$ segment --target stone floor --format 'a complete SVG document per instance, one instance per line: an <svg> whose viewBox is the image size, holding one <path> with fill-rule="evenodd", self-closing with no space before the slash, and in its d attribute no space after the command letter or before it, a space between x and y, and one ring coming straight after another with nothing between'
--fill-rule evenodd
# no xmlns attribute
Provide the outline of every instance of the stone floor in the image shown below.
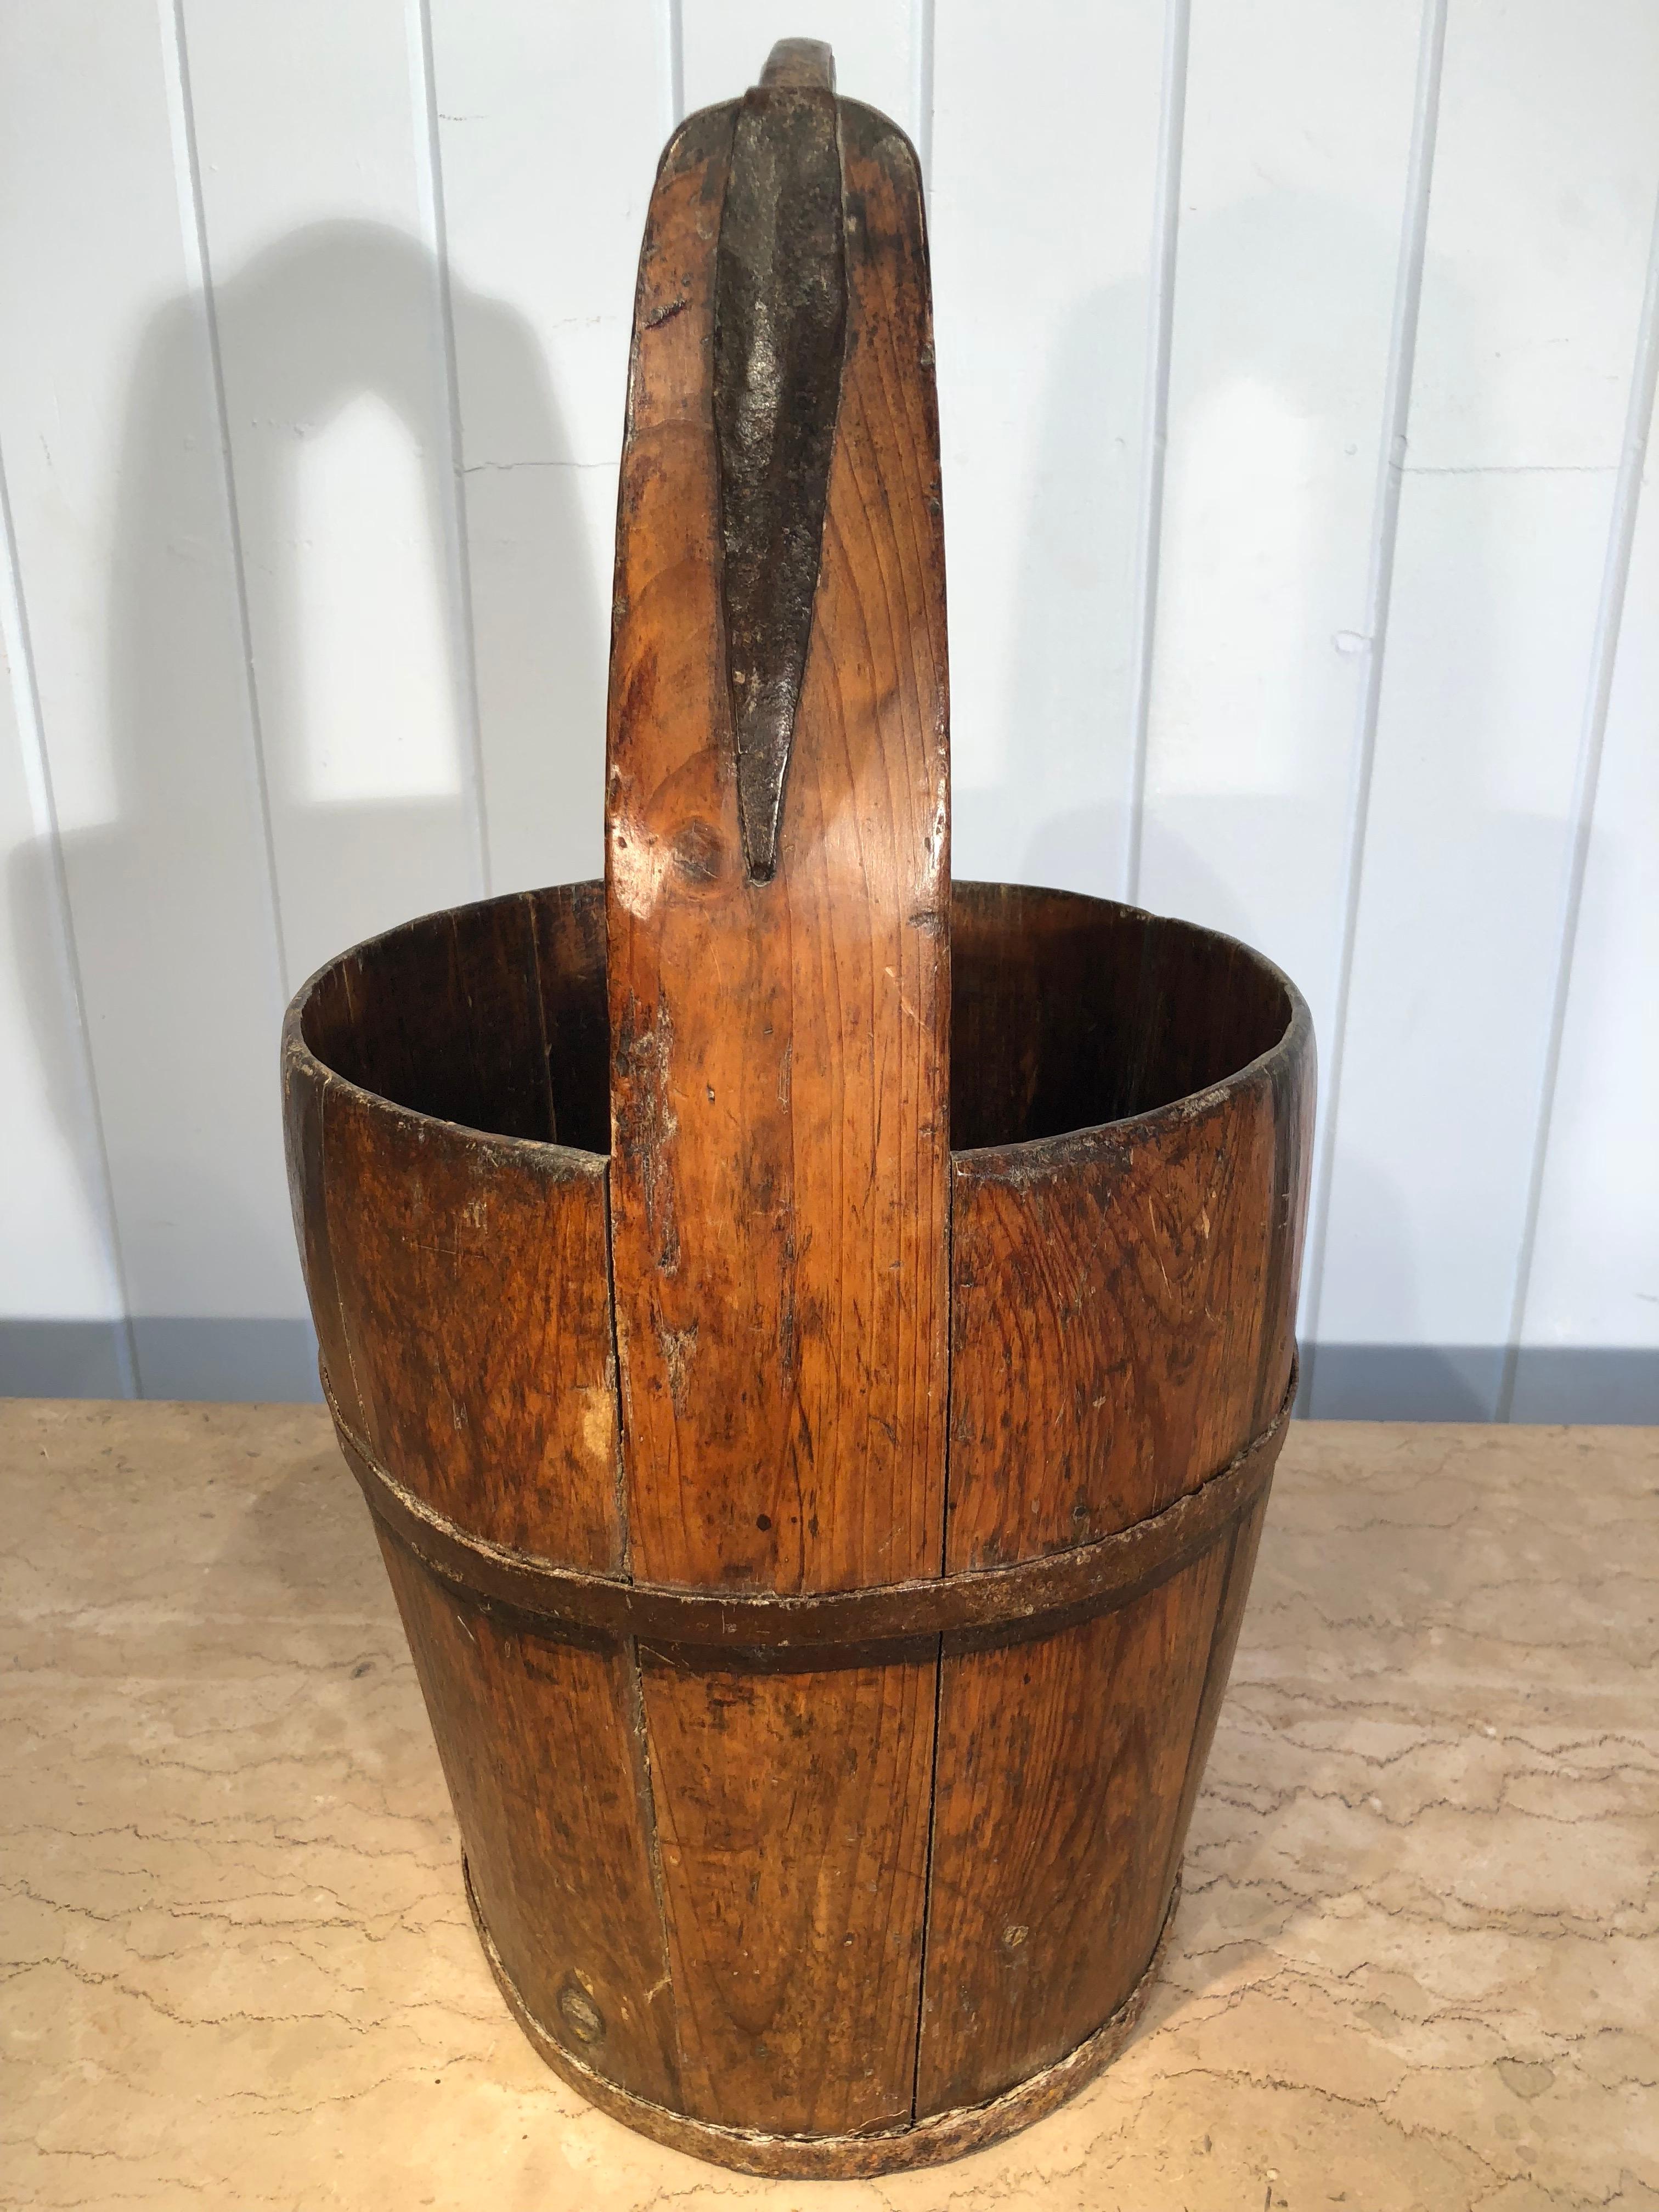
<svg viewBox="0 0 1659 2212"><path fill-rule="evenodd" d="M470 1930L440 1771L362 1506L315 1409L0 1403L0 2203L7 2207L453 2208L453 2212L700 2212L751 2204L783 2211L1277 2212L1659 2208L1659 1431L1299 1425L1285 1452L1231 1690L1195 1820L1170 1965L1137 2038L1109 2073L1053 2118L957 2165L876 2184L763 2184L653 2147L587 2107L542 2067L504 2012Z"/></svg>

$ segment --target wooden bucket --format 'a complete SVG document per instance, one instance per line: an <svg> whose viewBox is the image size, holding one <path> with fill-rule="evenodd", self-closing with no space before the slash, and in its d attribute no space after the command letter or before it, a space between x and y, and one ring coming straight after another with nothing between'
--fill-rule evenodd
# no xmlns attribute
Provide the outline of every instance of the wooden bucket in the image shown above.
<svg viewBox="0 0 1659 2212"><path fill-rule="evenodd" d="M1293 1318L1306 1191L1314 1059L1306 1006L1268 962L1212 932L1063 892L950 882L942 549L925 244L914 155L894 125L834 94L823 53L781 48L746 100L690 118L663 157L641 258L618 526L605 881L510 896L412 922L333 962L294 1001L283 1038L290 1176L328 1401L375 1521L455 1804L479 1938L508 2003L550 2065L610 2112L662 2141L761 2173L869 2174L958 2154L1045 2112L1108 2063L1132 2029L1173 1915L1182 1843L1225 1683L1294 1381Z"/></svg>

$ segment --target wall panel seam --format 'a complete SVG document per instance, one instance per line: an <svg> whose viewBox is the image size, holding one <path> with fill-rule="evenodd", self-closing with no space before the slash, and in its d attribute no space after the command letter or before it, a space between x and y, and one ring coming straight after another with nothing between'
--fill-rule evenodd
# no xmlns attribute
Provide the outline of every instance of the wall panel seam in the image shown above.
<svg viewBox="0 0 1659 2212"><path fill-rule="evenodd" d="M1141 480L1138 516L1135 620L1131 694L1131 763L1124 866L1124 898L1133 905L1139 892L1168 435L1169 401L1190 25L1191 0L1166 0L1160 115L1155 176Z"/></svg>
<svg viewBox="0 0 1659 2212"><path fill-rule="evenodd" d="M1425 0L1387 370L1367 595L1367 666L1353 760L1341 887L1341 914L1328 1063L1316 1156L1306 1267L1305 1336L1308 1341L1301 1402L1313 1407L1336 1139L1403 480L1431 203L1446 26L1447 0Z"/></svg>
<svg viewBox="0 0 1659 2212"><path fill-rule="evenodd" d="M162 0L161 23L167 97L174 132L175 179L179 191L183 246L193 266L202 300L239 635L248 716L248 765L253 784L264 857L277 997L278 1017L291 994L252 629L238 497L190 79L183 0Z"/></svg>
<svg viewBox="0 0 1659 2212"><path fill-rule="evenodd" d="M86 1001L34 663L21 560L12 516L3 458L0 453L0 532L4 534L5 568L3 598L0 598L0 640L3 638L36 831L44 837L49 857L50 902L58 959L67 991L75 1039L75 1060L94 1138L97 1187L95 1198L118 1315L112 1320L122 1395L129 1400L140 1395L137 1349L103 1109L87 1020Z"/></svg>
<svg viewBox="0 0 1659 2212"><path fill-rule="evenodd" d="M488 898L493 887L465 475L465 447L454 323L430 0L410 0L421 112L415 116L416 145L422 151L428 248L434 261L444 387L444 423L448 449L440 477L444 484L444 535L453 649L458 659L451 676L464 724L474 825L477 895Z"/></svg>
<svg viewBox="0 0 1659 2212"><path fill-rule="evenodd" d="M936 29L935 0L912 0L912 60L915 143L921 179L925 209L930 205L933 158Z"/></svg>
<svg viewBox="0 0 1659 2212"><path fill-rule="evenodd" d="M1659 376L1659 207L1656 202L1631 378L1625 434L1614 488L1569 823L1570 838L1547 1027L1540 1066L1537 1111L1522 1231L1518 1243L1511 1312L1495 1415L1501 1422L1511 1419L1522 1338L1531 1284L1551 1131L1603 750L1642 493L1647 446Z"/></svg>
<svg viewBox="0 0 1659 2212"><path fill-rule="evenodd" d="M683 8L681 0L661 0L661 17L665 88L668 108L667 131L672 135L685 115Z"/></svg>

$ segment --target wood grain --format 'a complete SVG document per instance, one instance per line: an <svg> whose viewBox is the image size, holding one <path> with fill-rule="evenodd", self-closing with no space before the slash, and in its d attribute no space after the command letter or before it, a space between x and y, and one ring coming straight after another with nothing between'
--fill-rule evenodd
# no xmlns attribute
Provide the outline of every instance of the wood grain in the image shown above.
<svg viewBox="0 0 1659 2212"><path fill-rule="evenodd" d="M608 793L607 891L613 1067L613 1238L634 1566L652 1578L724 1587L813 1591L936 1571L941 1550L948 1357L945 1246L949 988L943 562L919 185L908 149L887 125L842 104L847 312L817 586L769 881L746 867L720 593L719 479L710 396L717 208L731 152L730 117L698 123L665 161L642 256L619 523ZM913 2088L935 1668L903 1662L802 1675L708 1674L656 1660L642 1675L690 2112L751 2125L839 2133L908 2116ZM764 656L746 629L741 677Z"/></svg>
<svg viewBox="0 0 1659 2212"><path fill-rule="evenodd" d="M1237 1520L1229 1541L1218 1548L1224 1555L1223 1575L1216 1604L1200 1700L1194 1723L1179 1805L1170 1837L1169 1857L1161 1881L1161 1893L1168 1898L1179 1878L1180 1857L1206 1771L1231 1670L1270 1501L1270 1491L1265 1491Z"/></svg>
<svg viewBox="0 0 1659 2212"><path fill-rule="evenodd" d="M336 1086L324 1109L325 1210L343 1318L340 1335L367 1439L381 1461L416 1494L483 1539L601 1571L621 1565L624 1553L606 1255L605 1164L584 1154L473 1137L386 1110L348 1086Z"/></svg>
<svg viewBox="0 0 1659 2212"><path fill-rule="evenodd" d="M1162 1926L1184 1782L1229 1547L1222 1545L1131 1607L1042 1640L946 1659L943 1667L925 1996L915 2106L919 2117L982 2101L1067 2055L1114 2014L1144 1972Z"/></svg>
<svg viewBox="0 0 1659 2212"><path fill-rule="evenodd" d="M953 1164L952 1431L946 1559L952 1573L1074 1547L1161 1511L1255 1435L1287 1387L1310 1138L1313 1040L1304 1006L1267 963L1222 939L1089 901L977 886L960 891L959 1000L972 1011L958 1036L954 1113L975 1134L1000 1128L1020 1140L958 1153ZM1043 1640L948 1657L941 1672L933 1856L917 2113L990 2097L1079 2044L1125 1999L1157 1942L1230 1665L1263 1510L1258 1506L1182 1573L1130 1607Z"/></svg>
<svg viewBox="0 0 1659 2212"><path fill-rule="evenodd" d="M290 1019L284 1046L297 1217L328 1382L350 1425L401 1483L477 1536L597 1571L617 1568L625 1555L607 1268L605 1164L599 1156L483 1129L553 1126L556 1092L578 1102L592 1085L590 1038L576 1018L598 971L570 957L549 1006L542 1000L530 902L514 899L407 926L326 970L302 1017ZM568 898L543 902L549 943L568 956L584 939L580 908Z"/></svg>
<svg viewBox="0 0 1659 2212"><path fill-rule="evenodd" d="M673 1975L681 2008L683 2109L705 2121L790 2133L842 2135L908 2121L912 2102L921 1972L936 1667L933 1658L808 1673L698 1672L643 1649L643 1680Z"/></svg>
<svg viewBox="0 0 1659 2212"><path fill-rule="evenodd" d="M952 1422L947 1566L955 1572L1085 1542L1158 1511L1227 1460L1271 1418L1289 1378L1312 1084L1312 1038L1304 1005L1264 961L1194 929L1050 893L975 900L977 927L960 963L974 1010L977 1059L959 1067L955 1112L981 1130L1011 1110L1018 1141L957 1154L952 1170ZM1080 949L1093 941L1091 988L1073 995Z"/></svg>
<svg viewBox="0 0 1659 2212"><path fill-rule="evenodd" d="M949 988L942 570L929 325L911 272L922 249L915 168L898 135L842 103L848 208L848 338L815 612L771 882L750 883L743 865L720 617L715 472L708 391L714 246L730 119L690 125L664 165L642 261L619 526L609 782L608 897L613 1073L613 1231L631 1519L641 1571L667 1579L809 1590L933 1571L939 1553L947 1352L945 1243Z"/></svg>
<svg viewBox="0 0 1659 2212"><path fill-rule="evenodd" d="M597 880L560 885L527 894L534 939L553 1139L562 1144L599 1155L607 1152L610 1139L608 1085L609 1036L605 979L605 930L603 885Z"/></svg>
<svg viewBox="0 0 1659 2212"><path fill-rule="evenodd" d="M471 1887L504 1963L536 2014L570 2052L641 2097L676 2102L680 2090L674 2006L653 1872L636 1677L630 1646L616 1639L538 1637L438 1588L409 1552L381 1529L380 1542L429 1711L465 1849Z"/></svg>

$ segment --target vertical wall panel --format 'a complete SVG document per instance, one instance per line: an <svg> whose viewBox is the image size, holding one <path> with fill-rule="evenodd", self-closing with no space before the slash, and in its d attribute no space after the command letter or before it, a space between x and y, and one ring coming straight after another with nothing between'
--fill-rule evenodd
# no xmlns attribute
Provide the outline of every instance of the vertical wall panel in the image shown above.
<svg viewBox="0 0 1659 2212"><path fill-rule="evenodd" d="M1659 508L1651 466L1643 494L1611 697L1572 963L1512 1410L1514 1419L1659 1421L1659 902L1654 893L1654 858L1659 848Z"/></svg>
<svg viewBox="0 0 1659 2212"><path fill-rule="evenodd" d="M1376 483L1419 45L1419 0L1333 7L1325 0L1197 0L1191 23L1171 362L1169 434L1139 900L1155 910L1177 913L1245 938L1285 965L1310 998L1322 1050L1331 1039L1350 786L1366 681L1367 616Z"/></svg>
<svg viewBox="0 0 1659 2212"><path fill-rule="evenodd" d="M97 1120L58 866L58 850L27 651L25 605L18 588L3 484L0 480L0 1391L117 1396L132 1387L123 1358L123 1304Z"/></svg>
<svg viewBox="0 0 1659 2212"><path fill-rule="evenodd" d="M0 88L0 138L9 173L0 218L0 286L15 323L0 357L0 421L38 681L143 1385L151 1393L253 1395L305 1386L307 1334L283 1182L275 1068L278 971L216 396L167 36L151 0L10 11Z"/></svg>
<svg viewBox="0 0 1659 2212"><path fill-rule="evenodd" d="M953 864L957 872L1121 895L1137 599L1136 569L1164 9L1150 0L1094 11L1040 0L1014 17L983 0L957 0L937 14L932 219L947 548L953 739Z"/></svg>
<svg viewBox="0 0 1659 2212"><path fill-rule="evenodd" d="M600 871L605 685L617 483L635 281L646 203L669 119L660 0L618 0L603 8L560 8L505 0L483 11L462 0L434 0L430 24L449 262L485 799L494 887L499 891L594 875Z"/></svg>
<svg viewBox="0 0 1659 2212"><path fill-rule="evenodd" d="M184 0L189 70L289 984L347 945L410 915L477 896L481 889L472 768L469 654L450 554L455 503L438 267L424 223L425 94L404 0L296 0L278 10L229 8L221 0Z"/></svg>
<svg viewBox="0 0 1659 2212"><path fill-rule="evenodd" d="M1368 1410L1388 1410L1390 1370L1400 1411L1482 1419L1492 1413L1507 1333L1549 1008L1571 791L1659 159L1659 19L1643 0L1615 0L1590 11L1467 0L1450 14L1388 652L1353 969L1312 1409L1348 1411L1360 1376Z"/></svg>

